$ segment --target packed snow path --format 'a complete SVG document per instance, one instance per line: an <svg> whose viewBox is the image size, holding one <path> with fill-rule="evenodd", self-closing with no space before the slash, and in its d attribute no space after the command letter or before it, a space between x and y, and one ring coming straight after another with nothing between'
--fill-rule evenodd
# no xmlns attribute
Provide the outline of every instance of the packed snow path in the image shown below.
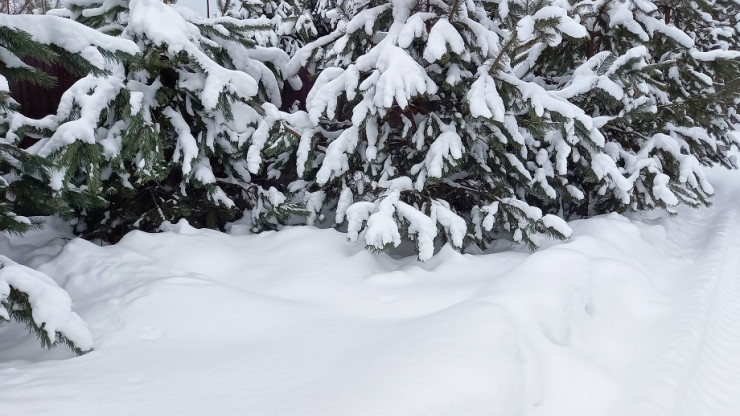
<svg viewBox="0 0 740 416"><path fill-rule="evenodd" d="M674 221L674 226L685 231L685 243L693 241L694 251L687 253L696 263L681 276L684 288L677 298L685 300L685 304L677 309L678 315L676 322L678 329L668 348L657 362L655 375L646 389L647 393L639 403L640 415L692 416L709 415L737 415L740 408L740 192L722 188L731 194L719 196L714 207L708 209L699 216L686 211L681 218Z"/></svg>
<svg viewBox="0 0 740 416"><path fill-rule="evenodd" d="M715 206L696 210L684 209L678 217L636 221L615 214L572 223L575 237L532 254L516 249L481 255L461 255L446 247L428 262L369 253L338 232L305 227L258 235L239 235L243 227L235 226L231 235L179 225L162 234L131 233L117 246L102 247L80 240L65 241L63 232L32 233L20 239L0 236L0 253L53 277L71 295L75 310L89 324L97 350L80 358L62 349L43 352L18 324L0 328L0 413L27 416L207 416L211 415L288 416L731 416L740 415L740 195L740 173L717 173Z"/></svg>

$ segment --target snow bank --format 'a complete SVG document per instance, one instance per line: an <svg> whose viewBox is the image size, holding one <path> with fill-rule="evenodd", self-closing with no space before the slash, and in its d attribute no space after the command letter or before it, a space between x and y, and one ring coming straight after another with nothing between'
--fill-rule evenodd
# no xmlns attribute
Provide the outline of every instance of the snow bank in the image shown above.
<svg viewBox="0 0 740 416"><path fill-rule="evenodd" d="M577 414L599 414L616 400L612 385L623 383L627 374L594 372L592 360L609 367L630 364L642 355L631 342L623 349L612 345L636 337L655 316L635 309L648 294L644 272L617 260L592 260L618 251L609 243L596 244L591 234L633 237L626 244L640 243L638 228L620 217L593 220L593 228L575 238L570 246L557 246L534 255L510 252L480 256L462 255L447 247L423 265L412 258L394 259L387 255L373 255L335 231L298 228L257 235L233 236L180 224L170 232L155 235L133 232L115 247L99 247L81 240L72 240L58 257L39 268L67 287L94 334L96 350L90 359L48 363L29 373L25 365L3 363L24 355L15 348L0 349L0 411L30 415L59 414L96 415L166 414L333 415L367 415L536 414L537 410L565 407ZM583 347L605 348L608 354L583 356ZM634 250L619 243L619 247L631 255ZM571 389L562 381L573 377ZM645 255L655 252L642 244ZM579 253L585 246L594 252ZM13 384L20 377L28 382Z"/></svg>
<svg viewBox="0 0 740 416"><path fill-rule="evenodd" d="M734 212L733 198L726 198L710 209L683 212L679 219L633 221L617 214L569 223L574 233L569 243L551 243L536 254L513 250L477 255L460 254L447 246L425 263L397 255L404 252L403 244L390 254L374 255L363 249L364 242L348 243L344 233L307 227L239 236L193 228L183 221L161 234L130 233L116 246L101 247L75 238L55 257L26 245L24 258L65 288L76 301L76 309L89 324L97 350L76 359L47 361L43 352L31 354L33 340L18 342L10 325L0 330L0 414L47 415L338 415L471 415L584 416L677 414L656 406L656 394L665 399L670 374L693 374L670 361L670 344L689 356L695 344L675 335L678 329L699 325L683 301L696 299L690 287L696 273L713 269L704 263L707 242L724 223L712 227L713 211ZM457 222L440 205L434 212L449 234L456 235ZM639 403L650 403L650 413L637 411ZM719 181L718 196L728 190Z"/></svg>

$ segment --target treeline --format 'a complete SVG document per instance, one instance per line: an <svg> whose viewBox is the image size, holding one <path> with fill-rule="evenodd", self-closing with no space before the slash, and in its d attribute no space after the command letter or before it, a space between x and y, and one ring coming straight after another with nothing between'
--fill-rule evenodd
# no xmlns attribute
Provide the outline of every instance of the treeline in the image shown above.
<svg viewBox="0 0 740 416"><path fill-rule="evenodd" d="M564 220L603 213L706 205L713 191L704 174L706 166L732 166L740 71L736 1L559 0L353 1L315 0L220 2L223 17L205 19L184 8L154 0L108 1L70 0L47 15L0 16L0 72L5 80L0 87L0 230L22 232L37 225L36 216L56 214L70 219L81 236L115 242L132 229L156 231L162 222L185 218L195 226L219 228L246 215L256 231L294 224L336 226L375 251L412 241L424 261L444 242L460 250L485 247L495 239L508 239L536 247L542 235L565 239L571 232ZM30 84L52 89L59 81L43 69L58 64L75 78L51 114L42 116L12 99L10 85Z"/></svg>

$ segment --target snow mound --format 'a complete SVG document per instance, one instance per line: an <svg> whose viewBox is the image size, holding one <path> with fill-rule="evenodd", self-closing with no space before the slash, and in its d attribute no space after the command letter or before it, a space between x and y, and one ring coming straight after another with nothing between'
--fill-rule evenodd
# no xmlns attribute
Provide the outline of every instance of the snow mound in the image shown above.
<svg viewBox="0 0 740 416"><path fill-rule="evenodd" d="M638 228L620 216L573 224L576 236L569 245L559 245L533 255L513 251L481 256L463 255L446 246L426 263L371 254L359 243L347 243L342 232L304 228L240 236L196 229L181 221L162 234L130 233L116 246L100 247L82 240L71 240L57 257L38 268L60 282L78 302L78 309L93 330L96 352L68 363L52 361L29 373L26 365L2 363L19 355L13 348L0 349L0 385L4 397L0 409L28 415L62 414L95 415L165 414L200 415L206 413L264 415L368 415L533 414L538 409L568 408L576 414L601 414L617 398L613 388L594 394L595 386L620 385L628 376L617 369L641 357L641 349L623 340L635 338L656 316L638 309L640 302L658 296L646 288L645 272L627 264L626 257L635 252L631 245L641 242ZM610 354L588 357L580 351L585 345L607 349ZM619 252L617 245L626 255L609 261L594 258ZM593 372L592 359L614 371ZM28 382L12 384L19 368ZM561 386L563 377L573 376L573 388ZM599 242L593 235L616 237ZM649 255L653 250L644 243L640 248ZM95 401L75 393L85 390ZM617 240L626 234L631 238L625 244ZM630 348L610 346L621 341ZM62 376L65 383L48 382ZM63 377L71 371L78 375L73 378Z"/></svg>
<svg viewBox="0 0 740 416"><path fill-rule="evenodd" d="M447 246L426 262L366 252L363 241L348 243L343 233L304 226L259 234L233 235L195 228L184 222L169 225L161 234L129 233L118 245L102 247L74 238L52 259L37 241L23 247L25 260L67 290L92 333L96 351L80 358L50 360L28 352L32 343L12 342L12 328L0 328L0 414L47 415L204 415L459 415L590 416L674 414L700 416L713 405L727 414L739 413L732 377L740 365L730 352L740 328L724 310L740 297L739 262L723 262L740 243L727 229L738 225L736 197L720 197L713 208L685 211L677 218L633 220L615 214L569 223L573 237L566 243L552 243L536 253L512 250L476 255L462 254ZM718 182L717 195L725 195L736 174ZM721 304L713 304L713 288L718 286ZM454 234L455 224L451 219L448 232Z"/></svg>

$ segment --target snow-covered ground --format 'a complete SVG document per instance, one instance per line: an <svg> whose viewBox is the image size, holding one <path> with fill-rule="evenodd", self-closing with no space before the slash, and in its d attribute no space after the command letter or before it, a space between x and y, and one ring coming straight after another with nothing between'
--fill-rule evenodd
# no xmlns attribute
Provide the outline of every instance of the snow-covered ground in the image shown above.
<svg viewBox="0 0 740 416"><path fill-rule="evenodd" d="M339 232L305 227L255 235L197 230L182 222L163 234L132 233L116 246L101 247L79 239L68 241L60 226L19 239L0 235L0 253L52 276L72 297L74 309L87 322L96 343L93 352L78 358L62 347L43 352L21 326L9 324L0 329L0 414L25 416L204 415L393 416L397 415L658 416L739 415L740 405L740 173L713 172L717 194L714 207L696 210L684 209L678 217L636 221L615 214L571 223L575 235L569 242L552 244L533 254L518 249L480 255L462 255L446 247L426 264L413 259L371 254Z"/></svg>

